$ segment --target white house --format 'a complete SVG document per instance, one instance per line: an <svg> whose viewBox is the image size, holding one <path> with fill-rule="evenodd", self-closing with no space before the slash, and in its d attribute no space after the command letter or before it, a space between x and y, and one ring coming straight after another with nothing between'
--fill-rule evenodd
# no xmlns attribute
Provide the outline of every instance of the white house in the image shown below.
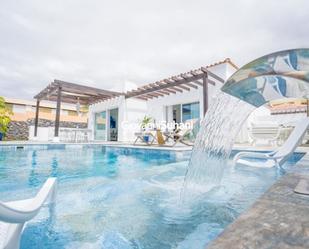
<svg viewBox="0 0 309 249"><path fill-rule="evenodd" d="M178 123L183 122L189 119L200 119L204 117L204 112L207 108L206 104L212 101L212 98L221 87L223 83L231 74L237 70L237 66L229 59L182 74L134 89L132 89L132 84L130 85L131 91L124 90L125 94L105 101L94 104L89 107L88 120L88 128L92 130L91 140L104 141L121 141L125 142L134 140L134 132L140 131L138 125L145 115L152 117L157 123L174 121ZM204 84L204 75L206 83L208 84Z"/></svg>

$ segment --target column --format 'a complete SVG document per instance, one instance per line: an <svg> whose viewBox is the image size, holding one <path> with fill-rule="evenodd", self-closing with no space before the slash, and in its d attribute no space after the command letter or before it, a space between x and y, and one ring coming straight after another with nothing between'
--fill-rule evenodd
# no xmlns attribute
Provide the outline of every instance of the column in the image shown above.
<svg viewBox="0 0 309 249"><path fill-rule="evenodd" d="M37 99L36 106L35 121L34 133L34 137L37 137L38 126L39 118L39 109L40 101L41 100Z"/></svg>
<svg viewBox="0 0 309 249"><path fill-rule="evenodd" d="M203 107L204 115L205 115L208 109L208 84L207 77L208 77L206 73L203 77Z"/></svg>
<svg viewBox="0 0 309 249"><path fill-rule="evenodd" d="M61 90L62 90L60 86L57 91L57 106L56 111L55 126L54 137L54 141L58 142L59 140L59 130L60 120L61 104Z"/></svg>

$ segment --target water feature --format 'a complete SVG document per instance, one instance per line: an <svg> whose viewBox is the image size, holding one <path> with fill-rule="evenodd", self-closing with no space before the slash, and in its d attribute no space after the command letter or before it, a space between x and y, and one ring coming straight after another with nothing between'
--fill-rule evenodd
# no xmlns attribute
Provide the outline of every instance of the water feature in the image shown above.
<svg viewBox="0 0 309 249"><path fill-rule="evenodd" d="M243 123L255 107L243 101L225 93L221 92L216 96L202 122L200 130L196 138L188 168L186 173L182 198L192 197L192 194L204 193L208 191L219 184L222 178L225 166L229 157L235 138L239 131Z"/></svg>
<svg viewBox="0 0 309 249"><path fill-rule="evenodd" d="M219 184L222 178L226 162L230 154L235 138L243 123L254 108L259 107L272 100L286 98L301 98L309 92L309 49L293 49L291 50L281 51L261 57L245 65L231 76L222 87L221 92L212 103L210 108L202 121L201 127L196 139L189 165L186 173L184 185L182 192L182 199L192 199L195 193L204 193L208 191Z"/></svg>

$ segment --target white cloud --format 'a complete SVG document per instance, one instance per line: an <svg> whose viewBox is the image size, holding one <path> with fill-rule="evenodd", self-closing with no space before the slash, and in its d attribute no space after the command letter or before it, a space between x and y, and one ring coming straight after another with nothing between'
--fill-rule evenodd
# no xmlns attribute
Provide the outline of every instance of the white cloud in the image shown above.
<svg viewBox="0 0 309 249"><path fill-rule="evenodd" d="M26 1L9 0L1 2L0 17L0 95L23 98L31 98L55 78L81 83L108 89L127 80L142 84L149 83L171 75L179 73L229 57L237 63L241 65L255 58L273 51L296 47L308 47L308 33L305 26L309 21L307 13L309 3L305 0L240 0L236 1L224 0L219 1L201 0L189 1L183 0L157 1L129 0L131 1L72 0L62 1L32 0Z"/></svg>

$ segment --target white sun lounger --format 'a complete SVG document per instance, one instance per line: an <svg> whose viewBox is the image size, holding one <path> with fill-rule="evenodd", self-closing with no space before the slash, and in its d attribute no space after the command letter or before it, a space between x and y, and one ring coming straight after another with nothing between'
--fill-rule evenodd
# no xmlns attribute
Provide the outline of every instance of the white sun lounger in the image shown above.
<svg viewBox="0 0 309 249"><path fill-rule="evenodd" d="M295 150L300 143L301 143L309 125L309 118L307 117L300 120L297 124L288 138L285 142L281 147L274 151L269 153L249 152L240 152L235 155L233 159L234 163L248 166L264 168L269 168L275 166L281 166L289 157ZM242 158L262 159L266 160L262 162L253 162Z"/></svg>
<svg viewBox="0 0 309 249"><path fill-rule="evenodd" d="M56 193L56 178L49 178L34 198L27 199L18 201L6 202L7 203L0 202L0 249L19 249L21 235L23 231L23 228L26 222L30 220L36 216L45 202L46 202L49 198L50 202L54 202Z"/></svg>

